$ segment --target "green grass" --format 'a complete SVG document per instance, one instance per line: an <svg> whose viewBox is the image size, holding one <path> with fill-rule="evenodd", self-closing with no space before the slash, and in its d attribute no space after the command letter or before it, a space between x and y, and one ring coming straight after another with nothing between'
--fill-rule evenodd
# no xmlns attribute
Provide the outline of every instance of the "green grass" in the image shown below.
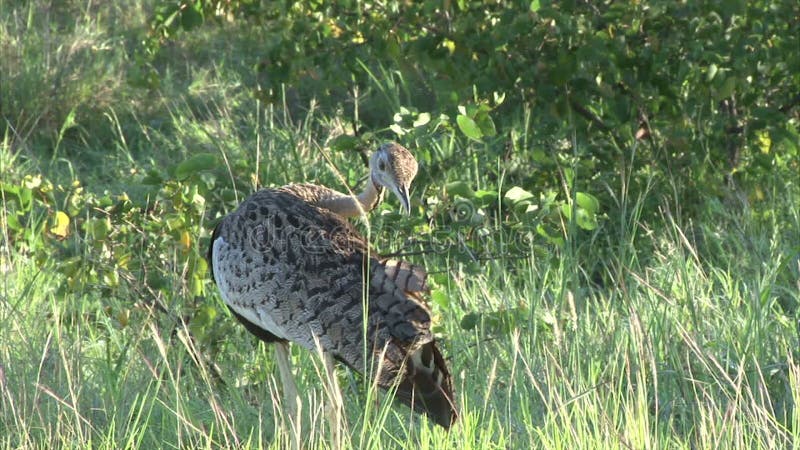
<svg viewBox="0 0 800 450"><path fill-rule="evenodd" d="M0 245L0 448L286 448L291 434L279 404L281 395L271 349L255 341L228 314L199 261L213 221L258 186L312 179L341 189L336 167L352 186L364 173L356 153L332 152L330 165L319 151L335 136L353 131L347 113L256 102L241 75L257 44L251 38L220 42L226 34L213 28L174 44L158 63L165 76L159 90L147 91L125 84L133 66L126 51L144 29L146 2L123 10L103 4L49 12L0 2L3 55L18 55L15 65L3 57L3 81L4 138L0 144L0 182L21 186L40 175L52 189L34 188L39 204L21 215L22 229L12 228L9 217L22 208L8 189L3 190ZM372 216L371 237L381 251L420 251L433 230L451 237L449 251L408 255L433 273L437 330L452 370L462 417L450 434L364 387L350 371L339 369L348 424L342 430L348 447L425 449L590 448L791 448L800 437L797 305L800 298L800 191L795 179L765 178L762 198L743 199L733 193L704 200L701 215L685 219L664 181L633 193L611 187L609 213L595 232L562 228L566 242L561 248L525 239L521 230L506 226L500 209L487 209L483 229L449 228L448 210L432 203L417 207L411 219L397 219L393 200ZM426 156L412 197L440 199L444 182L462 180L476 188L504 190L477 165L486 148L463 141L453 133L406 143ZM303 448L330 448L318 356L294 348L293 361L303 402ZM170 179L170 168L199 152L216 154L221 165L187 180ZM61 241L51 231L56 210L70 212L69 237ZM477 264L469 256L476 246L463 246L458 239L483 242L497 257ZM394 103L405 86L376 85L378 102ZM217 60L203 43L240 52ZM154 188L141 180L153 169L166 179ZM105 213L111 218L107 233L96 228ZM59 102L49 102L52 86L58 87ZM527 140L528 124L513 130ZM188 250L180 240L184 230L189 234Z"/></svg>

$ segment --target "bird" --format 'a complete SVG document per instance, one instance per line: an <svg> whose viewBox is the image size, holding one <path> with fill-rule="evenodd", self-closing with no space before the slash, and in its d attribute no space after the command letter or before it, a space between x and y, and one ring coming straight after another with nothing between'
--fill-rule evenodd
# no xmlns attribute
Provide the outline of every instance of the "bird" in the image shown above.
<svg viewBox="0 0 800 450"><path fill-rule="evenodd" d="M259 190L243 201L236 210L224 217L214 229L207 255L213 278L224 301L233 315L250 332L262 341L276 345L276 361L288 404L298 401L289 360L289 343L294 343L310 351L323 351L329 378L335 379L331 371L335 360L369 377L385 390L394 390L395 399L448 430L459 416L450 371L431 330L431 314L425 299L428 289L425 268L401 260L381 257L346 218L366 214L382 201L384 189L394 193L406 213L410 212L409 189L418 167L413 155L400 144L389 142L379 146L369 158L369 178L363 191L356 195L347 195L325 186L303 183Z"/></svg>

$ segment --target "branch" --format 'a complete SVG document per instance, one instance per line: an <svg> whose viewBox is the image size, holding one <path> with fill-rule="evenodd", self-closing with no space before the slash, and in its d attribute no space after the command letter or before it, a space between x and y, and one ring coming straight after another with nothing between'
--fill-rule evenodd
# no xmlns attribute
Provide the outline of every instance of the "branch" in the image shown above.
<svg viewBox="0 0 800 450"><path fill-rule="evenodd" d="M610 132L611 128L604 123L600 118L573 99L570 99L570 104L573 109L580 115L586 119L605 132Z"/></svg>

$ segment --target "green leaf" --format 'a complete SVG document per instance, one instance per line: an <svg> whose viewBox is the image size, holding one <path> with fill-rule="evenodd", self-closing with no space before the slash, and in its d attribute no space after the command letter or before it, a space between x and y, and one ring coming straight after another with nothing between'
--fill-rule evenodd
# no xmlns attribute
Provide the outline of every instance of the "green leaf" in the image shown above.
<svg viewBox="0 0 800 450"><path fill-rule="evenodd" d="M736 77L730 76L725 79L720 88L715 91L713 96L715 100L720 100L725 99L731 97L734 93L736 89L737 83Z"/></svg>
<svg viewBox="0 0 800 450"><path fill-rule="evenodd" d="M0 182L0 191L2 191L8 194L15 195L19 196L18 195L20 190L20 186L9 184L11 183Z"/></svg>
<svg viewBox="0 0 800 450"><path fill-rule="evenodd" d="M534 162L542 164L550 161L550 159L546 153L543 150L539 149L535 149L530 152L530 156L531 158Z"/></svg>
<svg viewBox="0 0 800 450"><path fill-rule="evenodd" d="M539 210L539 206L535 204L528 204L524 212L527 215L533 215Z"/></svg>
<svg viewBox="0 0 800 450"><path fill-rule="evenodd" d="M205 258L201 257L196 259L196 263L193 272L195 276L201 279L205 276L208 270L208 263Z"/></svg>
<svg viewBox="0 0 800 450"><path fill-rule="evenodd" d="M582 208L576 209L576 222L578 226L582 229L590 231L595 229L598 225L596 215L590 213Z"/></svg>
<svg viewBox="0 0 800 450"><path fill-rule="evenodd" d="M706 80L709 82L712 81L716 75L718 71L718 66L715 64L711 64L708 68Z"/></svg>
<svg viewBox="0 0 800 450"><path fill-rule="evenodd" d="M347 135L340 135L333 139L328 144L331 150L339 152L342 151L350 151L354 150L358 147L359 141L358 137Z"/></svg>
<svg viewBox="0 0 800 450"><path fill-rule="evenodd" d="M568 221L572 219L572 207L568 204L565 203L561 205L560 209L562 214Z"/></svg>
<svg viewBox="0 0 800 450"><path fill-rule="evenodd" d="M6 218L7 220L7 224L8 228L13 230L16 231L20 231L24 228L18 217L17 218L18 214L8 214Z"/></svg>
<svg viewBox="0 0 800 450"><path fill-rule="evenodd" d="M403 136L406 132L401 126L395 123L395 124L390 125L389 129L395 133L395 134L399 136Z"/></svg>
<svg viewBox="0 0 800 450"><path fill-rule="evenodd" d="M576 195L576 201L579 206L584 209L588 212L593 215L597 213L599 209L599 202L596 197L586 193L578 192Z"/></svg>
<svg viewBox="0 0 800 450"><path fill-rule="evenodd" d="M571 78L575 75L577 63L576 57L572 52L562 51L558 55L550 73L553 82L557 85L564 85Z"/></svg>
<svg viewBox="0 0 800 450"><path fill-rule="evenodd" d="M491 137L497 134L495 125L489 114L484 112L476 115L475 120L480 130L483 135Z"/></svg>
<svg viewBox="0 0 800 450"><path fill-rule="evenodd" d="M524 201L528 201L534 198L533 194L519 187L514 186L505 193L504 198L513 204L516 204Z"/></svg>
<svg viewBox="0 0 800 450"><path fill-rule="evenodd" d="M185 220L183 216L179 214L169 214L166 218L167 229L171 231L175 230L179 230L183 228L185 224Z"/></svg>
<svg viewBox="0 0 800 450"><path fill-rule="evenodd" d="M443 309L447 309L449 306L449 299L445 292L441 289L437 289L431 292L431 301L436 304Z"/></svg>
<svg viewBox="0 0 800 450"><path fill-rule="evenodd" d="M161 185L164 180L160 173L157 170L151 169L147 171L147 174L143 178L141 182L144 185Z"/></svg>
<svg viewBox="0 0 800 450"><path fill-rule="evenodd" d="M216 319L218 313L215 307L207 304L199 306L196 310L195 314L192 318L189 325L190 330L196 335L204 335L208 327L212 326Z"/></svg>
<svg viewBox="0 0 800 450"><path fill-rule="evenodd" d="M414 121L412 125L416 128L425 125L430 122L431 118L430 113L424 112L425 113L420 113Z"/></svg>
<svg viewBox="0 0 800 450"><path fill-rule="evenodd" d="M202 5L186 8L181 12L181 19L180 17L181 26L184 30L188 31L202 24L204 19L202 12Z"/></svg>
<svg viewBox="0 0 800 450"><path fill-rule="evenodd" d="M456 181L445 184L445 189L448 195L458 195L465 198L472 198L475 194L469 184L463 181Z"/></svg>
<svg viewBox="0 0 800 450"><path fill-rule="evenodd" d="M467 330L471 330L477 327L478 323L480 319L481 315L477 313L469 313L464 315L461 321L460 325L462 329Z"/></svg>
<svg viewBox="0 0 800 450"><path fill-rule="evenodd" d="M160 274L154 272L150 272L147 276L146 282L149 287L155 290L165 289L171 285L170 281Z"/></svg>
<svg viewBox="0 0 800 450"><path fill-rule="evenodd" d="M485 206L497 200L498 195L498 191L483 190L479 190L474 193L474 197L481 206Z"/></svg>
<svg viewBox="0 0 800 450"><path fill-rule="evenodd" d="M62 211L57 211L53 222L54 222L53 226L50 228L50 232L60 238L64 238L68 235L69 229L70 219L68 215Z"/></svg>
<svg viewBox="0 0 800 450"><path fill-rule="evenodd" d="M554 236L550 235L542 224L538 224L536 228L536 233L545 238L546 240L552 244L559 245L563 245L564 241L562 237Z"/></svg>
<svg viewBox="0 0 800 450"><path fill-rule="evenodd" d="M563 174L565 179L565 181L568 186L572 186L575 175L575 171L573 169L569 167L565 167L563 170Z"/></svg>
<svg viewBox="0 0 800 450"><path fill-rule="evenodd" d="M111 230L112 226L109 216L104 218L96 218L87 220L83 225L82 228L93 236L94 239L101 241L105 239L108 235Z"/></svg>
<svg viewBox="0 0 800 450"><path fill-rule="evenodd" d="M192 296L196 298L203 295L204 279L196 276L191 277L190 290Z"/></svg>
<svg viewBox="0 0 800 450"><path fill-rule="evenodd" d="M548 189L544 194L542 199L542 203L545 208L549 207L553 205L556 201L558 195L556 191L552 189Z"/></svg>
<svg viewBox="0 0 800 450"><path fill-rule="evenodd" d="M200 153L178 164L175 170L175 175L176 179L181 180L185 179L192 175L205 170L212 170L216 165L217 160L215 155L211 153Z"/></svg>
<svg viewBox="0 0 800 450"><path fill-rule="evenodd" d="M235 190L231 189L221 189L220 194L223 200L229 202L236 201L238 200L237 193Z"/></svg>
<svg viewBox="0 0 800 450"><path fill-rule="evenodd" d="M476 122L471 118L460 113L457 117L457 123L459 128L467 137L476 141L480 141L483 136L483 134L480 128Z"/></svg>
<svg viewBox="0 0 800 450"><path fill-rule="evenodd" d="M33 190L25 187L21 187L18 194L21 208L24 211L29 211L32 207L33 194Z"/></svg>
<svg viewBox="0 0 800 450"><path fill-rule="evenodd" d="M530 4L530 11L535 13L536 12L541 8L540 0L532 0Z"/></svg>

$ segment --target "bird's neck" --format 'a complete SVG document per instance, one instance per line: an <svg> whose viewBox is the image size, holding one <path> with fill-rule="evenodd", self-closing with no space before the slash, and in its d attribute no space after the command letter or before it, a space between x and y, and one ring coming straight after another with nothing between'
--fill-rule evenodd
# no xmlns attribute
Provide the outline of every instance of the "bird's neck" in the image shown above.
<svg viewBox="0 0 800 450"><path fill-rule="evenodd" d="M370 178L366 184L365 189L360 193L354 196L340 193L337 192L329 197L320 199L317 204L317 206L327 209L336 214L345 217L351 217L360 216L362 212L370 212L382 200L383 188L377 184Z"/></svg>

